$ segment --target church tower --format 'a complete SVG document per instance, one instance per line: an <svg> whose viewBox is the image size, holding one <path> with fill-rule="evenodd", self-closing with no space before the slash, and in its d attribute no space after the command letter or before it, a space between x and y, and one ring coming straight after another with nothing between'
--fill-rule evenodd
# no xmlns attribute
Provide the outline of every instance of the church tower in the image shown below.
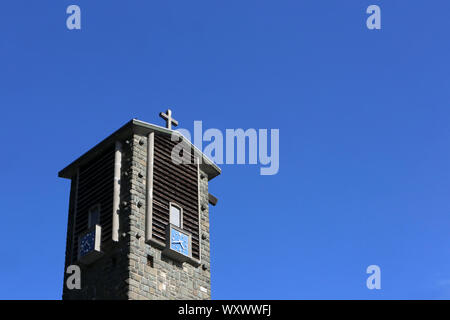
<svg viewBox="0 0 450 320"><path fill-rule="evenodd" d="M209 221L209 204L216 205L217 199L208 192L208 181L219 175L221 170L198 149L172 128L177 122L172 118L171 111L159 114L167 121L166 128L133 119L58 173L59 177L71 179L65 262L65 271L72 265L79 266L81 273L81 289L69 289L65 283L70 274L65 272L63 293L63 299L211 299Z"/></svg>

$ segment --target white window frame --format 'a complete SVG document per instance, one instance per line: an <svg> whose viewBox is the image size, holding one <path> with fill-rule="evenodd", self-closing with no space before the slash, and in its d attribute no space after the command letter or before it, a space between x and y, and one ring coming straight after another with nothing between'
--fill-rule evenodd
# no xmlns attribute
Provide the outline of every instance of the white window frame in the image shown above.
<svg viewBox="0 0 450 320"><path fill-rule="evenodd" d="M98 225L100 225L101 215L101 205L99 204L97 204L89 208L88 215L88 227L89 229L95 227L95 225L97 225L97 223L95 224L92 224L92 213L94 210L98 210Z"/></svg>
<svg viewBox="0 0 450 320"><path fill-rule="evenodd" d="M172 207L174 207L178 209L180 213L180 225L177 227L182 228L183 228L183 208L179 205L173 202L169 202L169 224L171 220L171 212Z"/></svg>

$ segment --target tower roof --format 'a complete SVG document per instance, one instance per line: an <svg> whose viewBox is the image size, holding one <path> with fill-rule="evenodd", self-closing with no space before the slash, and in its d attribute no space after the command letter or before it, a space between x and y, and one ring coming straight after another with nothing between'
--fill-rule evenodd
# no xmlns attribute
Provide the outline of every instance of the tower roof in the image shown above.
<svg viewBox="0 0 450 320"><path fill-rule="evenodd" d="M74 161L58 173L59 177L71 179L79 167L84 164L87 163L113 144L118 140L129 138L131 134L147 135L152 132L158 132L163 134L170 135L174 133L181 135L179 132L156 125L151 124L137 119L133 119L127 123ZM211 160L199 150L196 146L189 142L192 147L195 156L203 158L202 159L200 166L203 171L207 173L209 181L221 173L221 169Z"/></svg>

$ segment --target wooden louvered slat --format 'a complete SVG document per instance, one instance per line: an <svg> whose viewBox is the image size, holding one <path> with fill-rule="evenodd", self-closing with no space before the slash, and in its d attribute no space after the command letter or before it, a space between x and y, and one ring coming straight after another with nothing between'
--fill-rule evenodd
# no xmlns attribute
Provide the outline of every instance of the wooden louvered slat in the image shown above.
<svg viewBox="0 0 450 320"><path fill-rule="evenodd" d="M174 201L172 200L173 198L182 199L186 204L186 208L183 208L188 210L197 211L197 206L190 201L197 201L197 198L185 196L186 195L180 195L180 193L174 192L167 188L167 182L165 183L156 183L154 184L155 188L154 194L158 194L159 197L166 202L167 206L167 210L169 209L168 205L169 201Z"/></svg>
<svg viewBox="0 0 450 320"><path fill-rule="evenodd" d="M100 216L100 222L102 226L102 247L107 246L111 238L112 226L112 205L114 173L114 149L110 148L89 163L81 167L79 171L79 183L77 203L77 214L75 224L73 230L75 236L74 239L72 257L74 261L77 259L78 247L78 236L88 228L88 213L90 208L95 205L100 204L101 209Z"/></svg>
<svg viewBox="0 0 450 320"><path fill-rule="evenodd" d="M152 232L155 239L165 242L165 230L166 226L169 221L169 202L173 202L179 205L183 208L183 228L192 233L192 249L193 257L199 259L199 236L198 205L198 179L197 166L193 164L185 165L186 164L178 165L174 164L171 159L171 152L176 143L171 141L170 138L155 135L153 191L153 221Z"/></svg>

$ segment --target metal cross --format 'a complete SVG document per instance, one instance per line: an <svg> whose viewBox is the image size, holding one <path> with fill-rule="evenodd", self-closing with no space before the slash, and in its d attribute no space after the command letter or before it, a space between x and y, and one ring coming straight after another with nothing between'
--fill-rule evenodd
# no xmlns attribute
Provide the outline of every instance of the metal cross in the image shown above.
<svg viewBox="0 0 450 320"><path fill-rule="evenodd" d="M169 108L166 112L166 114L162 112L158 115L166 121L166 126L168 129L172 129L172 123L174 126L178 126L178 121L172 118L172 112Z"/></svg>

